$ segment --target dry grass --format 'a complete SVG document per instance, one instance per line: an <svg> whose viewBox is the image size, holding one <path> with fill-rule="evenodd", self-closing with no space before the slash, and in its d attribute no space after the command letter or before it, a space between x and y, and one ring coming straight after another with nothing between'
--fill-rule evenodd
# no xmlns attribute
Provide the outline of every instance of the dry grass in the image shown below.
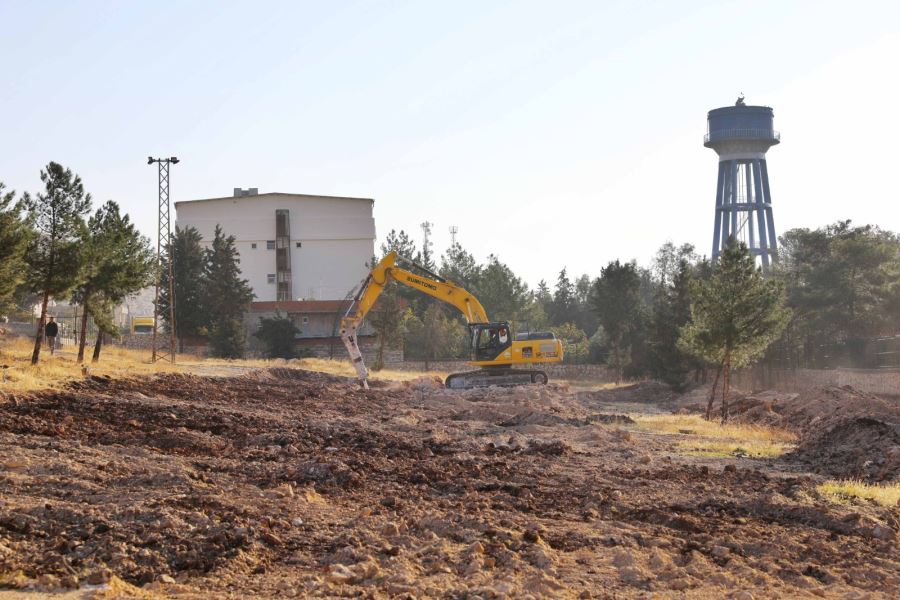
<svg viewBox="0 0 900 600"><path fill-rule="evenodd" d="M299 368L343 376L356 377L356 372L349 360L345 358L337 359L306 358L289 360L281 359L251 359L229 360L208 358L202 359L191 357L189 362L210 366L249 367L261 368L284 367ZM444 379L449 373L438 371L415 371L384 369L376 372L369 367L369 374L371 379L391 381L406 381L418 379L424 377L438 377Z"/></svg>
<svg viewBox="0 0 900 600"><path fill-rule="evenodd" d="M719 458L749 457L756 458L776 458L793 448L793 444L787 444L772 442L745 441L741 442L714 441L699 440L695 441L681 441L675 446L684 454L689 455Z"/></svg>
<svg viewBox="0 0 900 600"><path fill-rule="evenodd" d="M796 434L783 429L754 425L735 423L721 424L718 420L708 421L699 415L638 415L634 417L639 426L647 430L662 433L695 435L712 439L725 440L767 442L781 442L794 443L797 438Z"/></svg>
<svg viewBox="0 0 900 600"><path fill-rule="evenodd" d="M883 506L900 506L900 483L884 484L886 485L870 484L856 480L831 480L817 486L817 491L836 503L846 504L853 500L869 500Z"/></svg>
<svg viewBox="0 0 900 600"><path fill-rule="evenodd" d="M119 346L104 346L99 363L91 365L89 357L86 364L91 375L109 376L117 378L166 372L189 372L208 373L216 367L246 369L286 366L325 372L331 374L355 377L355 371L348 360L334 360L310 358L293 360L273 359L224 360L203 358L192 355L177 355L175 366L167 362L150 363L150 351L123 348ZM0 391L13 393L60 387L69 381L83 378L82 366L75 361L77 349L73 346L64 346L52 356L46 348L42 349L40 362L33 367L30 362L34 341L26 337L0 337L0 365L7 365L4 376L0 375ZM386 369L369 373L372 379L395 381L406 381L424 377L446 378L447 373L433 371L427 372L406 371ZM86 355L90 357L93 348L86 348ZM223 374L229 374L228 370L223 369Z"/></svg>
<svg viewBox="0 0 900 600"><path fill-rule="evenodd" d="M697 415L633 415L640 429L656 433L683 436L687 438L678 442L676 447L685 454L714 457L726 457L745 456L761 458L776 458L792 448L797 439L796 434L786 430L763 426L731 423L723 424L717 421L708 421Z"/></svg>
<svg viewBox="0 0 900 600"><path fill-rule="evenodd" d="M60 349L52 357L46 348L42 349L39 364L32 366L30 362L33 346L33 340L21 337L0 337L0 365L6 365L5 376L0 377L0 391L11 392L21 392L33 390L58 387L68 381L83 378L82 365L76 362L76 346L66 346ZM134 350L113 346L103 347L99 364L90 364L91 348L86 348L88 359L86 364L92 375L104 375L112 377L120 377L181 370L177 365L161 362L154 364L150 362L150 352L146 350Z"/></svg>

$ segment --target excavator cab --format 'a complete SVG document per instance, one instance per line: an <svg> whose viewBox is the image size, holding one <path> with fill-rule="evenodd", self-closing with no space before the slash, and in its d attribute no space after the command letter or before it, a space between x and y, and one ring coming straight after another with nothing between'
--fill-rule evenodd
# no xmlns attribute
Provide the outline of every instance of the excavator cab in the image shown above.
<svg viewBox="0 0 900 600"><path fill-rule="evenodd" d="M488 361L493 360L511 347L513 339L508 322L495 322L493 323L474 323L469 325L472 332L474 361Z"/></svg>

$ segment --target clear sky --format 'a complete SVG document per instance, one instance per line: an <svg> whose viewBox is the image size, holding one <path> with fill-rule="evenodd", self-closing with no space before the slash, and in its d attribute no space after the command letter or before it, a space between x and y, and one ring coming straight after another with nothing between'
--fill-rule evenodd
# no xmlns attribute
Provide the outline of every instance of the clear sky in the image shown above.
<svg viewBox="0 0 900 600"><path fill-rule="evenodd" d="M553 283L560 268L595 276L608 260L635 258L645 264L663 241L690 242L707 254L711 245L717 155L702 145L707 110L732 104L741 91L749 104L772 105L783 142L768 152L776 228L814 227L847 218L900 231L896 178L900 155L900 2L747 2L529 1L105 2L0 0L0 180L19 191L40 189L39 169L52 159L78 171L97 202L116 199L151 238L155 231L157 181L147 155L180 157L171 177L173 201L229 195L233 188L374 198L379 242L392 227L421 237L420 222L432 221L437 253L447 248L450 225L459 226L458 240L481 260L493 252L533 285L543 277Z"/></svg>

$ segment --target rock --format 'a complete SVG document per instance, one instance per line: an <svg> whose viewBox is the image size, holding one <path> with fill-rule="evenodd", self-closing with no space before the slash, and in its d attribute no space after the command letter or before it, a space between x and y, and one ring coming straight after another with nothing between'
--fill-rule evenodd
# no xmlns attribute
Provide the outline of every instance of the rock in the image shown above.
<svg viewBox="0 0 900 600"><path fill-rule="evenodd" d="M654 571L661 571L667 568L671 565L671 561L661 552L657 550L654 550L651 555L649 561L650 568Z"/></svg>
<svg viewBox="0 0 900 600"><path fill-rule="evenodd" d="M103 568L92 572L87 579L87 583L91 585L97 585L104 584L109 582L112 576L112 572L109 569Z"/></svg>
<svg viewBox="0 0 900 600"><path fill-rule="evenodd" d="M79 582L78 578L73 575L63 576L60 582L62 587L70 589L75 589L79 587Z"/></svg>
<svg viewBox="0 0 900 600"><path fill-rule="evenodd" d="M716 545L711 550L712 557L721 558L719 559L728 557L730 553L730 549L724 546Z"/></svg>
<svg viewBox="0 0 900 600"><path fill-rule="evenodd" d="M392 522L388 522L382 529L381 533L385 536L390 537L394 537L400 534L399 529L397 525Z"/></svg>
<svg viewBox="0 0 900 600"><path fill-rule="evenodd" d="M171 576L167 574L163 574L157 577L157 581L164 584L174 584L176 583L175 579Z"/></svg>
<svg viewBox="0 0 900 600"><path fill-rule="evenodd" d="M388 508L393 507L397 505L397 499L393 496L385 496L380 502L381 505Z"/></svg>
<svg viewBox="0 0 900 600"><path fill-rule="evenodd" d="M536 530L530 529L523 532L523 541L530 543L538 543L542 541L539 534Z"/></svg>
<svg viewBox="0 0 900 600"><path fill-rule="evenodd" d="M341 584L350 582L354 577L354 575L349 568L342 564L338 563L335 563L329 566L329 570L325 580L331 583Z"/></svg>
<svg viewBox="0 0 900 600"><path fill-rule="evenodd" d="M895 531L891 528L880 525L876 525L871 531L871 537L882 540L887 541L894 540L897 536Z"/></svg>
<svg viewBox="0 0 900 600"><path fill-rule="evenodd" d="M619 578L625 583L636 586L645 583L646 578L643 572L639 569L635 567L624 567L619 569Z"/></svg>
<svg viewBox="0 0 900 600"><path fill-rule="evenodd" d="M37 583L40 589L44 591L51 591L56 589L60 587L60 580L56 576L49 574L44 574L37 578Z"/></svg>
<svg viewBox="0 0 900 600"><path fill-rule="evenodd" d="M631 553L624 551L616 552L613 558L613 565L617 567L624 567L633 566L635 561Z"/></svg>
<svg viewBox="0 0 900 600"><path fill-rule="evenodd" d="M292 526L297 527L302 526L304 522L303 521L302 519L298 517L291 520L290 522Z"/></svg>
<svg viewBox="0 0 900 600"><path fill-rule="evenodd" d="M483 562L479 556L469 562L464 571L464 575L470 576L475 574L483 569Z"/></svg>
<svg viewBox="0 0 900 600"><path fill-rule="evenodd" d="M754 600L754 596L751 592L744 590L735 592L731 597L731 600Z"/></svg>
<svg viewBox="0 0 900 600"><path fill-rule="evenodd" d="M543 547L539 546L533 546L528 552L526 556L527 561L536 567L543 569L547 569L553 565L553 559Z"/></svg>
<svg viewBox="0 0 900 600"><path fill-rule="evenodd" d="M668 584L669 588L675 590L683 590L689 588L691 585L690 581L686 578L681 577L671 580Z"/></svg>
<svg viewBox="0 0 900 600"><path fill-rule="evenodd" d="M724 466L723 471L725 473L736 473L737 470L735 465L731 464L729 464Z"/></svg>
<svg viewBox="0 0 900 600"><path fill-rule="evenodd" d="M722 587L729 588L734 587L734 581L723 573L715 573L710 576L707 579L708 582Z"/></svg>

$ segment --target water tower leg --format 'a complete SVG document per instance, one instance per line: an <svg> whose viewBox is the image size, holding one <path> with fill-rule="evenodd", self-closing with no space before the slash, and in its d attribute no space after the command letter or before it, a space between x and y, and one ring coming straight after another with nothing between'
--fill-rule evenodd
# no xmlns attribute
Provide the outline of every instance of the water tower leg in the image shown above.
<svg viewBox="0 0 900 600"><path fill-rule="evenodd" d="M754 211L756 215L758 226L762 262L764 271L768 269L769 263L769 249L767 239L766 217L764 204L767 200L763 192L761 175L760 170L760 161L756 158L753 162L753 174L756 193L755 202L757 205Z"/></svg>
<svg viewBox="0 0 900 600"><path fill-rule="evenodd" d="M713 261L718 258L720 250L720 239L721 233L724 195L723 190L725 175L725 163L719 162L716 196L714 232L714 236L712 252L711 256Z"/></svg>
<svg viewBox="0 0 900 600"><path fill-rule="evenodd" d="M745 195L746 221L748 229L749 239L749 247L752 255L753 251L756 246L754 222L753 221L754 211L752 210L753 192L751 176L751 161L747 160L741 162L744 170L745 182Z"/></svg>
<svg viewBox="0 0 900 600"><path fill-rule="evenodd" d="M772 200L770 192L767 168L766 159L760 160L762 182L768 207L766 208L769 243L769 247L771 251L772 261L777 260L777 240L775 230L773 215Z"/></svg>
<svg viewBox="0 0 900 600"><path fill-rule="evenodd" d="M730 162L731 169L729 202L731 205L731 215L730 236L735 236L735 241L737 241L738 227L738 213L737 208L735 205L737 201L737 195L739 187L738 170L738 162L734 160Z"/></svg>

